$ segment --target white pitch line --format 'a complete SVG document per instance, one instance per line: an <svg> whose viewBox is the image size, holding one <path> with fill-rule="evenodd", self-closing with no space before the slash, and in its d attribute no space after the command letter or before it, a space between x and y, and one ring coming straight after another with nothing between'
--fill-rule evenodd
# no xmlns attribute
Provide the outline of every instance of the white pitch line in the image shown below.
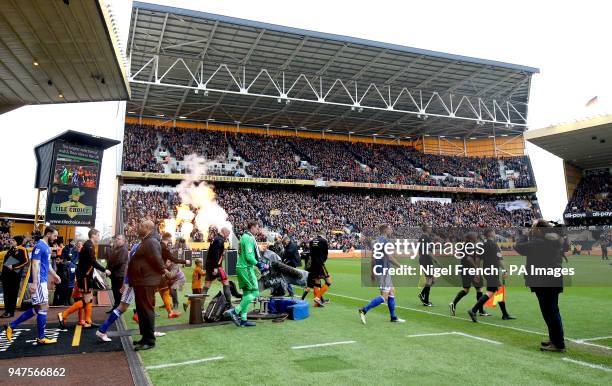
<svg viewBox="0 0 612 386"><path fill-rule="evenodd" d="M602 365L585 362L564 357L562 360L565 361L576 364L591 368L596 369L602 370L608 372L612 372L612 368L607 367Z"/></svg>
<svg viewBox="0 0 612 386"><path fill-rule="evenodd" d="M488 339L472 335L460 332L454 332L452 333L461 336L463 336L469 338L474 339L488 343L501 345L502 344L501 342Z"/></svg>
<svg viewBox="0 0 612 386"><path fill-rule="evenodd" d="M608 350L612 350L612 347L608 346L601 345L593 343L587 342L581 340L567 339L570 341L574 343L580 344L588 346L595 347L602 349Z"/></svg>
<svg viewBox="0 0 612 386"><path fill-rule="evenodd" d="M464 337L478 340L489 343L496 344L503 344L500 342L496 341L476 336L460 332L442 332L440 333L429 333L419 334L407 335L407 337L412 338L417 337L421 337L440 336L455 335Z"/></svg>
<svg viewBox="0 0 612 386"><path fill-rule="evenodd" d="M543 336L547 336L548 334L541 332L534 331L517 327L502 325L486 322L479 321L479 324L497 327L521 332ZM461 317L451 316L447 314L438 313L430 311L408 307L400 306L395 306L397 308L433 315L440 316L452 319L463 320L467 321L471 319ZM600 348L600 349L611 350L612 347L586 342L583 340L579 340L567 338L570 341L574 343ZM327 292L331 295L366 302L370 300L335 293Z"/></svg>
<svg viewBox="0 0 612 386"><path fill-rule="evenodd" d="M455 333L453 332L445 332L441 333L432 333L418 334L408 335L406 336L412 338L416 337L420 337L437 336L452 335Z"/></svg>
<svg viewBox="0 0 612 386"><path fill-rule="evenodd" d="M601 337L597 337L582 339L576 340L582 342L592 341L608 339L612 339L612 336L605 336Z"/></svg>
<svg viewBox="0 0 612 386"><path fill-rule="evenodd" d="M355 341L342 341L338 342L334 342L317 344L310 345L296 346L290 347L295 350L302 349L312 348L329 346L347 344L352 344L357 342Z"/></svg>
<svg viewBox="0 0 612 386"><path fill-rule="evenodd" d="M224 357L222 356L218 356L216 357L206 358L202 359L186 361L184 362L172 363L157 365L148 366L144 367L148 370L153 369L158 369L172 367L181 366L199 363L218 360L224 359Z"/></svg>

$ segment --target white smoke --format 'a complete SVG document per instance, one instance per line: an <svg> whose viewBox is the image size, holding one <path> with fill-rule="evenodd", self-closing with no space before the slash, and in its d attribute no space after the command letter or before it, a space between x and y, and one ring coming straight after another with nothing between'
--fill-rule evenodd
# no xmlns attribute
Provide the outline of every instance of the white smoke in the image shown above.
<svg viewBox="0 0 612 386"><path fill-rule="evenodd" d="M204 235L203 239L207 241L208 235L209 227L213 227L219 230L225 226L232 232L232 224L227 220L228 216L225 210L219 205L215 199L215 194L212 186L200 180L207 173L209 161L194 154L185 157L185 169L187 173L185 177L176 189L182 203L177 208L177 216L173 219L169 219L164 222L165 231L175 234L179 232L184 238L188 239L195 223L195 227Z"/></svg>

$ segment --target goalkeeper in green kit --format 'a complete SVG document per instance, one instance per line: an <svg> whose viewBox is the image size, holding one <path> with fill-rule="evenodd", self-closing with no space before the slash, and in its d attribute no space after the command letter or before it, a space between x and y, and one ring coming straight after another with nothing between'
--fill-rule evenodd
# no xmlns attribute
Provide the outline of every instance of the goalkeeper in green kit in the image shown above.
<svg viewBox="0 0 612 386"><path fill-rule="evenodd" d="M225 316L231 317L236 326L241 327L254 327L256 324L247 320L247 315L249 304L253 302L259 295L259 288L255 270L255 266L262 272L268 269L268 266L259 261L259 252L255 238L260 232L260 224L256 221L249 221L247 225L247 231L241 237L239 241L238 259L236 266L236 270L239 287L243 290L243 296L239 305L225 312Z"/></svg>

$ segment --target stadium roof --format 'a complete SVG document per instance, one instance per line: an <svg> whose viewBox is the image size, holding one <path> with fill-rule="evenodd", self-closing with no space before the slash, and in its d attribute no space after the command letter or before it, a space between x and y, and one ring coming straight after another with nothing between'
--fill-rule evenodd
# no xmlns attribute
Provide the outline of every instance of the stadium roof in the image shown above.
<svg viewBox="0 0 612 386"><path fill-rule="evenodd" d="M605 115L585 119L574 122L566 123L528 131L525 134L526 140L583 169L612 166L612 115Z"/></svg>
<svg viewBox="0 0 612 386"><path fill-rule="evenodd" d="M128 115L202 121L209 120L250 125L342 132L355 134L403 137L426 133L432 135L469 135L499 133L522 133L526 126L531 74L539 72L536 68L420 49L350 37L293 28L195 11L134 1L128 45L132 98L127 107Z"/></svg>
<svg viewBox="0 0 612 386"><path fill-rule="evenodd" d="M104 150L121 143L121 141L80 132L72 130L67 130L35 146L35 150L49 143L53 142L57 140L63 140L67 142L74 143L82 145L101 148Z"/></svg>
<svg viewBox="0 0 612 386"><path fill-rule="evenodd" d="M23 105L71 102L85 102L115 100L125 100L130 96L124 57L121 53L111 15L104 0L60 1L20 0L6 0L0 7L0 114Z"/></svg>

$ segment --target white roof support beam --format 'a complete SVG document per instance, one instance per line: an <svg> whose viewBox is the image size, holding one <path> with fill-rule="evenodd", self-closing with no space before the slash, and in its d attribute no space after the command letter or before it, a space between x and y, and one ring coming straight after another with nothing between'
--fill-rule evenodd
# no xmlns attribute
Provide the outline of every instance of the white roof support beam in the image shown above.
<svg viewBox="0 0 612 386"><path fill-rule="evenodd" d="M391 93L392 89L399 96L406 92L415 107L399 109L385 99L379 86L373 83L360 85L358 79L352 79L349 84L339 79L332 80L319 76L319 87L311 82L308 74L287 74L281 70L283 84L276 84L270 74L270 70L263 68L249 69L249 73L258 73L257 77L267 76L274 86L269 91L253 92L245 85L252 84L255 79L245 79L247 64L239 66L236 72L242 72L242 77L235 75L231 65L221 63L212 74L202 74L201 83L194 87L195 76L190 70L190 80L185 79L185 84L168 83L163 80L169 69L160 77L159 72L159 54L154 54L143 68L149 65L153 67L147 81L138 75L142 72L142 68L129 78L132 83L147 85L141 111L141 115L146 103L149 87L154 85L185 90L201 90L225 94L236 94L275 99L280 103L288 104L294 101L320 104L309 117L300 122L300 127L326 105L343 106L352 111L367 109L377 111L391 111L404 114L415 115L422 118L433 117L473 121L481 124L488 123L510 126L525 127L527 123L517 107L509 101L486 100L480 97L453 95L449 95L445 98L435 90L426 100L422 96L422 90L402 88L389 86L382 89ZM227 74L231 77L230 85L224 89L207 87L214 78ZM346 102L331 100L329 96L338 93L345 93L348 98ZM309 92L305 93L293 90L301 79L305 84L302 88ZM461 115L457 114L461 105L465 106ZM181 58L175 60L175 65L179 62L186 66ZM366 94L373 94L375 98L365 98ZM230 86L236 84L236 88Z"/></svg>
<svg viewBox="0 0 612 386"><path fill-rule="evenodd" d="M140 114L142 117L148 99L148 95L150 90L150 86L157 83L158 67L158 59L167 23L169 15L169 13L165 13L163 25L160 33L159 40L157 46L155 50L154 63L154 67L152 67L152 70L149 75L149 79L146 87L145 92L140 110ZM155 74L155 83L151 82Z"/></svg>

